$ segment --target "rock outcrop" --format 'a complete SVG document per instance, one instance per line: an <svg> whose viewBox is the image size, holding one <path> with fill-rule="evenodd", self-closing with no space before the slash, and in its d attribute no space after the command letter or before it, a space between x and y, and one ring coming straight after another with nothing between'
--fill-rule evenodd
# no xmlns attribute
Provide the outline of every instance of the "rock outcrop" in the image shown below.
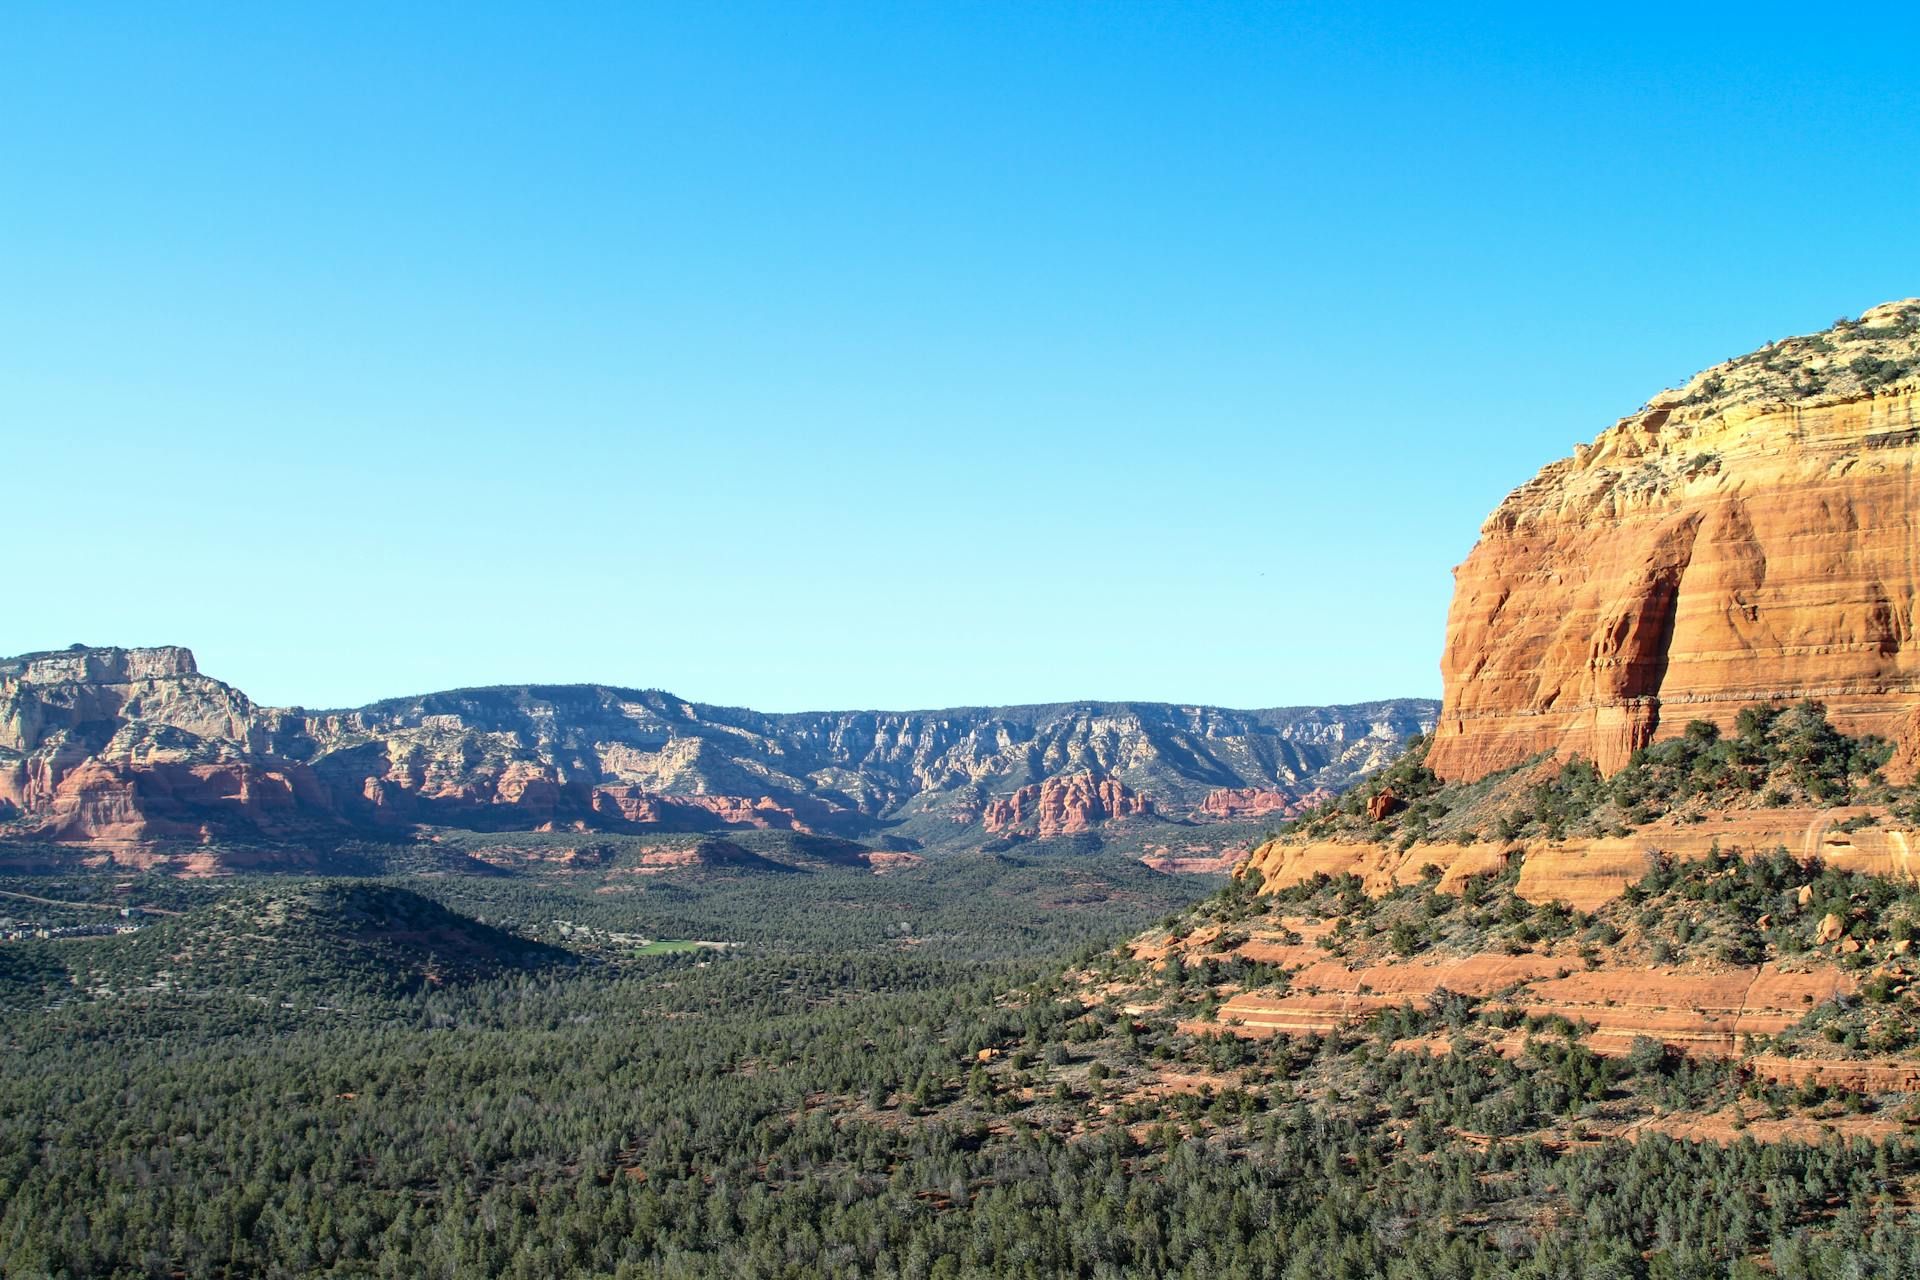
<svg viewBox="0 0 1920 1280"><path fill-rule="evenodd" d="M1357 969L1336 960L1319 960L1296 969L1286 990L1255 990L1237 994L1219 1008L1219 1024L1235 1034L1257 1039L1275 1033L1322 1034L1409 1001L1423 1006L1441 991L1489 999L1513 990L1501 1003L1522 1015L1590 1025L1586 1045L1603 1054L1625 1054L1637 1037L1650 1037L1699 1057L1737 1057L1750 1037L1776 1035L1800 1021L1810 1005L1853 993L1853 977L1828 966L1807 972L1783 972L1775 965L1701 972L1633 968L1580 971L1564 957L1480 953Z"/></svg>
<svg viewBox="0 0 1920 1280"><path fill-rule="evenodd" d="M1630 884L1644 877L1663 858L1682 863L1707 859L1717 850L1757 857L1783 847L1798 858L1845 871L1920 879L1920 834L1902 826L1878 823L1879 815L1864 805L1826 808L1762 808L1645 826L1622 836L1495 842L1417 841L1403 848L1396 843L1332 840L1274 840L1257 847L1244 865L1259 873L1266 889L1281 889L1312 879L1316 874L1360 876L1370 894L1420 882L1428 866L1441 870L1440 889L1453 894L1468 877L1501 872L1516 855L1522 859L1516 895L1536 903L1559 901L1589 911L1618 896ZM1871 815L1877 825L1853 829L1857 822Z"/></svg>
<svg viewBox="0 0 1920 1280"><path fill-rule="evenodd" d="M1321 787L1300 795L1266 788L1217 788L1207 793L1194 813L1195 818L1230 821L1274 815L1284 819L1305 811L1331 798L1334 793Z"/></svg>
<svg viewBox="0 0 1920 1280"><path fill-rule="evenodd" d="M1080 832L1106 820L1140 816L1151 813L1151 802L1136 794L1118 780L1082 774L1032 784L988 802L981 815L984 829L994 834L1017 833L1046 837Z"/></svg>
<svg viewBox="0 0 1920 1280"><path fill-rule="evenodd" d="M802 804L814 824L810 825L793 807L781 805L768 796L660 795L629 786L604 786L593 789L592 804L595 814L617 817L620 821L638 826L665 826L678 830L700 830L712 827L739 827L786 830L807 833L829 826L844 811L816 802Z"/></svg>
<svg viewBox="0 0 1920 1280"><path fill-rule="evenodd" d="M1742 706L1786 698L1817 697L1843 731L1902 738L1912 753L1920 714L1920 644L1915 643L1915 609L1920 590L1920 411L1920 298L1880 306L1820 334L1786 340L1705 371L1678 391L1667 392L1513 492L1484 524L1479 543L1458 570L1443 659L1444 706L1427 765L1450 781L1475 778L1544 751L1583 756L1612 772L1637 748L1698 718L1728 726Z"/></svg>

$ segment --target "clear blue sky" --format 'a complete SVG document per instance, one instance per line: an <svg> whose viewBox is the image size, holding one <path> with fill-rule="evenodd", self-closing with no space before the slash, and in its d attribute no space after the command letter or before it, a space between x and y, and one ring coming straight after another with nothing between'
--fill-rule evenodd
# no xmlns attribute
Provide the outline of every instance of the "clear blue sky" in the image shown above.
<svg viewBox="0 0 1920 1280"><path fill-rule="evenodd" d="M1911 8L1459 7L1453 5L698 5L12 5L0 23L0 417L12 538L0 604L0 652L86 643L181 643L261 700L322 706L472 682L599 679L777 710L1131 697L1265 706L1434 693L1450 576L1490 507L1531 472L1702 365L1920 288L1920 109Z"/></svg>

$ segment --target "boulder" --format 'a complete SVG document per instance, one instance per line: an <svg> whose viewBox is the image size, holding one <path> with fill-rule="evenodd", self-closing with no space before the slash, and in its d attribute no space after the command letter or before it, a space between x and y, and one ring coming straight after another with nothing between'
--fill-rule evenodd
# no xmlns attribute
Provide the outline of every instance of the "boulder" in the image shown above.
<svg viewBox="0 0 1920 1280"><path fill-rule="evenodd" d="M1368 799L1366 807L1367 817L1374 822L1380 822L1405 805L1390 789L1383 789Z"/></svg>

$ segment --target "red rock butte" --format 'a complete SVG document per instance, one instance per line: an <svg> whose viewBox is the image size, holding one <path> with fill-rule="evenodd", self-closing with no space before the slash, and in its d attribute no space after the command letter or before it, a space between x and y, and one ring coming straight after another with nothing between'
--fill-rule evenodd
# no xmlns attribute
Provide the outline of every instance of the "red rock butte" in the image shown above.
<svg viewBox="0 0 1920 1280"><path fill-rule="evenodd" d="M1909 763L1920 740L1920 647L1915 644L1915 605L1920 586L1920 496L1914 472L1920 453L1920 298L1881 305L1819 334L1787 339L1703 372L1678 391L1668 391L1514 491L1490 517L1457 575L1443 656L1444 702L1427 765L1449 781L1477 778L1545 751L1588 758L1610 773L1636 749L1697 719L1727 727L1744 706L1804 698L1820 699L1842 731L1894 738Z"/></svg>
<svg viewBox="0 0 1920 1280"><path fill-rule="evenodd" d="M1010 794L987 801L981 818L988 832L1028 832L1044 837L1081 832L1102 821L1143 815L1152 812L1151 801L1135 793L1118 779L1081 774L1049 779L1020 788Z"/></svg>

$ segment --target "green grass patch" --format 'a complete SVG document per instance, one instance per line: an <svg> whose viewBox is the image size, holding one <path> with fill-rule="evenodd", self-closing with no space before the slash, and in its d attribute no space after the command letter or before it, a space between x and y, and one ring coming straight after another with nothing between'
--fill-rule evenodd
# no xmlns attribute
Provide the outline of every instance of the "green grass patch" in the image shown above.
<svg viewBox="0 0 1920 1280"><path fill-rule="evenodd" d="M682 953L699 950L704 944L692 940L658 939L634 950L633 955L639 957Z"/></svg>

